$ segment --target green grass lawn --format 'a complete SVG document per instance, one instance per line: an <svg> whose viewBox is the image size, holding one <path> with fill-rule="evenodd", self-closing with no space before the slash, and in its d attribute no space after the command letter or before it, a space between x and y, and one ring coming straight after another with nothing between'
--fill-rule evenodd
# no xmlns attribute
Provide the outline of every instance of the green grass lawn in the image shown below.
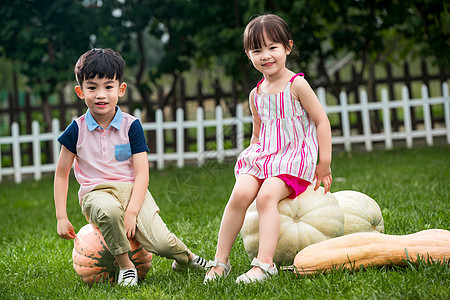
<svg viewBox="0 0 450 300"><path fill-rule="evenodd" d="M28 181L17 185L10 182L0 182L0 299L239 299L450 299L450 265L436 265L422 262L417 265L411 264L405 267L370 268L356 272L348 271L335 271L306 278L296 277L293 273L284 271L274 279L264 283L243 286L233 283L236 277L249 269L250 261L245 252L241 237L237 240L230 257L233 268L231 276L223 281L203 285L204 272L189 270L175 272L170 269L172 261L154 256L152 267L144 281L136 288L123 288L108 284L97 285L91 288L83 284L72 268L71 254L74 242L63 240L56 234L56 222L54 213L52 176L46 176L40 182ZM348 189L365 193L377 201L382 210L387 234L402 235L432 228L450 229L450 145L365 153L335 153L332 165L334 181L331 192ZM183 169L170 168L160 171L151 171L150 189L161 210L161 215L170 229L180 237L192 251L209 259L213 259L221 216L234 183L233 167L234 161L225 164L208 163L202 168L187 167ZM68 207L69 218L77 231L86 224L77 200L77 183L72 179L69 192Z"/></svg>

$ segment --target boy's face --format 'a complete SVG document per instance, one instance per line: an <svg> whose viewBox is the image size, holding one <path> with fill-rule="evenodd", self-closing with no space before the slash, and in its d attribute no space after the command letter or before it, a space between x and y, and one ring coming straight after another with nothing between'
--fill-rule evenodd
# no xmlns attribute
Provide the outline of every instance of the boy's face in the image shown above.
<svg viewBox="0 0 450 300"><path fill-rule="evenodd" d="M92 79L88 79L83 82L81 87L77 85L75 88L75 92L79 98L84 100L92 115L98 122L101 120L107 120L111 121L115 114L115 108L120 97L124 96L126 89L126 83L119 83L118 79L100 78L96 77Z"/></svg>

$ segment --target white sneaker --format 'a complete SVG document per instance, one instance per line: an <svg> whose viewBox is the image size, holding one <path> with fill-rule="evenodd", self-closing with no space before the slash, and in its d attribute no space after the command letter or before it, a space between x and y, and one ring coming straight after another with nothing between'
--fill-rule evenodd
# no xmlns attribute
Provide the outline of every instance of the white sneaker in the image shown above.
<svg viewBox="0 0 450 300"><path fill-rule="evenodd" d="M207 270L207 266L206 268L207 263L206 259L194 254L194 258L188 262L189 263L185 266L189 266L196 269L202 269ZM175 260L172 264L172 268L174 271L178 271L182 269L180 268L183 268L183 265L181 265L176 261Z"/></svg>
<svg viewBox="0 0 450 300"><path fill-rule="evenodd" d="M118 284L118 285L123 286L136 286L138 282L138 278L137 269L135 268L131 269L124 269L119 271Z"/></svg>

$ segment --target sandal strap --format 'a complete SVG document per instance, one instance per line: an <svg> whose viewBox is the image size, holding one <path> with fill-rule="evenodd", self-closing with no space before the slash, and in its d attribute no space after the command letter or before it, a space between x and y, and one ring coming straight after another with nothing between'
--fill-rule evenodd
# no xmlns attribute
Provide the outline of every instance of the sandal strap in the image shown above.
<svg viewBox="0 0 450 300"><path fill-rule="evenodd" d="M214 261L212 260L208 261L206 265L206 268L218 267L222 267L227 272L230 268L229 262L228 264L221 263L217 257Z"/></svg>
<svg viewBox="0 0 450 300"><path fill-rule="evenodd" d="M253 258L252 263L251 261L251 266L258 267L262 270L265 274L269 272L269 270L271 267L271 265L266 263L260 263L258 259L257 258Z"/></svg>

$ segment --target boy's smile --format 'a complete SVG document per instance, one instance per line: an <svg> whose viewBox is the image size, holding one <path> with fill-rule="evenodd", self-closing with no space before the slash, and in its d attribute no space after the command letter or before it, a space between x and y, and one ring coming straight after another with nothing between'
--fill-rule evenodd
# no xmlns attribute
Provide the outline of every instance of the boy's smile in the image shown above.
<svg viewBox="0 0 450 300"><path fill-rule="evenodd" d="M115 108L120 97L124 96L126 89L126 84L121 82L121 85L117 79L99 78L97 76L94 78L88 79L82 83L82 86L75 86L75 91L79 98L85 100L86 105L89 109L90 112L99 125L103 128L107 128L114 117L116 112Z"/></svg>

